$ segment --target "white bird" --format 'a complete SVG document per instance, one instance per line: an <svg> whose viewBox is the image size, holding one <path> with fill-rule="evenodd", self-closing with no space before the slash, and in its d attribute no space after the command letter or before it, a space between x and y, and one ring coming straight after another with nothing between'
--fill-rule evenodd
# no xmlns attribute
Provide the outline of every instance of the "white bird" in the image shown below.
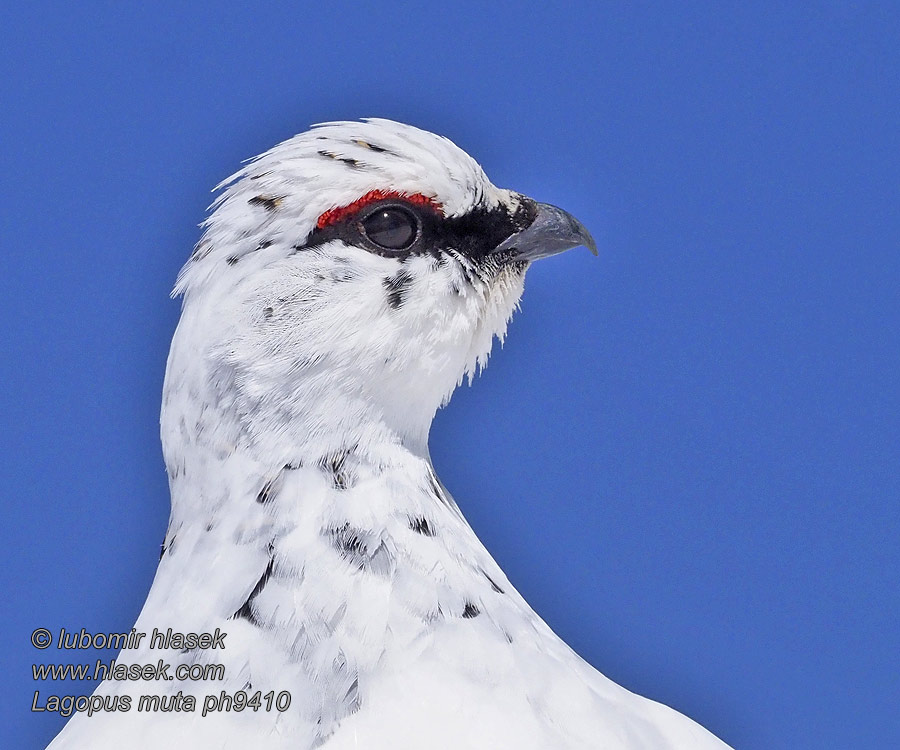
<svg viewBox="0 0 900 750"><path fill-rule="evenodd" d="M148 638L118 658L123 664L222 665L224 679L105 680L94 694L107 700L105 709L76 715L51 745L52 750L132 748L390 750L721 749L727 746L699 725L666 706L635 695L601 675L560 640L520 596L475 535L432 467L426 442L432 419L459 383L485 365L494 337L502 338L533 260L594 241L582 224L560 209L494 186L473 159L445 138L389 120L327 123L277 145L224 182L196 249L178 278L175 293L183 296L183 309L168 359L161 416L161 434L171 490L171 516L156 577L135 628L137 632L224 633L224 648L152 648ZM239 695L258 704L237 712L234 701L203 714L205 695ZM180 690L182 710L138 709L142 695L165 696L176 709ZM183 708L188 694L198 701L193 711Z"/></svg>

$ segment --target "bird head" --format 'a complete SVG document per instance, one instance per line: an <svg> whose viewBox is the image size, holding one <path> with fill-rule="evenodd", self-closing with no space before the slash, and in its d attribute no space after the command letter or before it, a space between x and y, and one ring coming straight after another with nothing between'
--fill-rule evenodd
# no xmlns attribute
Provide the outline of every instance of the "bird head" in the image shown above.
<svg viewBox="0 0 900 750"><path fill-rule="evenodd" d="M559 209L493 185L479 165L448 139L393 121L375 119L325 124L289 139L252 161L223 183L200 242L179 277L174 293L184 295L183 314L170 359L166 381L184 379L197 366L219 405L232 411L250 438L267 431L290 432L289 422L300 420L303 432L327 441L333 432L361 430L374 421L384 423L402 440L423 443L435 412L462 380L485 365L494 336L501 337L521 294L524 275L531 261L583 244L596 251L591 235L576 219Z"/></svg>

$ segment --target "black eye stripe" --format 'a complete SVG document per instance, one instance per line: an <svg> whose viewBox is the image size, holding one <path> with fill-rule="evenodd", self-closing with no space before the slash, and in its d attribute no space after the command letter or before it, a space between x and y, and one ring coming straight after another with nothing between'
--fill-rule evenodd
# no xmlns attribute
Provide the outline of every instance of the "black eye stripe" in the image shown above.
<svg viewBox="0 0 900 750"><path fill-rule="evenodd" d="M294 245L294 251L317 247L333 240L339 240L377 254L401 259L414 255L430 255L439 259L449 250L462 254L474 262L479 262L512 234L531 225L537 211L536 204L523 196L513 212L503 204L490 208L476 207L461 216L445 217L432 208L392 199L370 204L359 212L327 226L314 229L305 241ZM364 222L381 210L398 209L412 214L418 224L418 231L411 243L398 249L378 244L366 235Z"/></svg>

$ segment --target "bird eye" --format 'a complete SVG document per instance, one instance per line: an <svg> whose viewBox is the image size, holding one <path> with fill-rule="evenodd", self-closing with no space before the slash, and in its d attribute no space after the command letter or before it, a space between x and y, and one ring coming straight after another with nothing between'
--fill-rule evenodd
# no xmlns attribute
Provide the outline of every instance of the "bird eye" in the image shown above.
<svg viewBox="0 0 900 750"><path fill-rule="evenodd" d="M408 211L402 208L392 206L377 209L362 221L362 228L364 233L369 240L380 247L393 250L402 250L411 246L417 237L418 229L418 223L415 217Z"/></svg>

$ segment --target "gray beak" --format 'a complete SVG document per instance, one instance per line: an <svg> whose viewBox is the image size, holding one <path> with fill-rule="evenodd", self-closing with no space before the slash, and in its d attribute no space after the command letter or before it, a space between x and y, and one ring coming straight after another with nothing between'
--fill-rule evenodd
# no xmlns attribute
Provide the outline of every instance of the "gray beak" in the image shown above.
<svg viewBox="0 0 900 750"><path fill-rule="evenodd" d="M569 213L553 205L536 202L537 214L530 226L510 236L496 247L493 252L512 251L516 258L531 261L550 256L581 245L587 247L596 257L597 253L596 242L582 223Z"/></svg>

